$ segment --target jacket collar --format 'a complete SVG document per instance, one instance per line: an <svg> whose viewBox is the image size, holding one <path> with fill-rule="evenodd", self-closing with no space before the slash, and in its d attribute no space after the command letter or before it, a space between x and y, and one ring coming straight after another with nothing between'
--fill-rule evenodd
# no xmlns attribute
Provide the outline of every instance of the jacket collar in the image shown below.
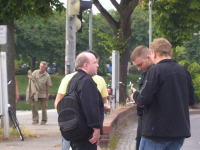
<svg viewBox="0 0 200 150"><path fill-rule="evenodd" d="M177 62L175 60L171 59L164 59L162 60L157 63L157 64L169 62Z"/></svg>

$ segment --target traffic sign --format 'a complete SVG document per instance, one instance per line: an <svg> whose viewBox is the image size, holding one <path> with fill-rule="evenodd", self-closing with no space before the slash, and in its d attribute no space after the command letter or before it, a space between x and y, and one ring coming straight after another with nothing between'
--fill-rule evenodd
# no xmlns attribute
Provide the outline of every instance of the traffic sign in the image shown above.
<svg viewBox="0 0 200 150"><path fill-rule="evenodd" d="M0 25L0 45L2 45L7 44L7 25Z"/></svg>

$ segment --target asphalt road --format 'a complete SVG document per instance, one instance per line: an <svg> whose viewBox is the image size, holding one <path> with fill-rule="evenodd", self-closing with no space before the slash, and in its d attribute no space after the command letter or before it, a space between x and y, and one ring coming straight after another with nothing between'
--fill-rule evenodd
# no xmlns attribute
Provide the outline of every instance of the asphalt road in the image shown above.
<svg viewBox="0 0 200 150"><path fill-rule="evenodd" d="M182 148L180 149L183 150L200 150L200 114L192 114L190 115L191 129L191 137L186 139Z"/></svg>
<svg viewBox="0 0 200 150"><path fill-rule="evenodd" d="M20 123L20 126L28 128L34 131L38 136L38 138L25 138L25 141L21 141L20 138L11 138L8 140L4 141L0 141L0 150L46 150L44 149L53 150L60 150L61 148L61 135L59 129L59 127L57 121L57 114L56 110L48 110L48 121L46 125L32 125L32 121L31 117L32 115L30 111L24 112L17 112L17 116ZM195 114L191 114L190 116L191 124L191 131L192 135L191 137L186 139L184 144L181 150L200 150L200 111ZM134 123L123 130L120 135L120 139L118 143L117 150L134 150L135 144L136 125L138 124ZM39 114L41 118L41 111L39 111Z"/></svg>

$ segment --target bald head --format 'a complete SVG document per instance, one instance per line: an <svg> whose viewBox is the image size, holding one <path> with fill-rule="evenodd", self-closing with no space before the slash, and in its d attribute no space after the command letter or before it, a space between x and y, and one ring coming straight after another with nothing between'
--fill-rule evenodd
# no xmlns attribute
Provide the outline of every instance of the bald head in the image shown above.
<svg viewBox="0 0 200 150"><path fill-rule="evenodd" d="M98 67L99 67L96 57L91 53L85 51L81 53L77 56L77 57L75 61L75 65L76 69L81 69L91 76L93 76L97 74Z"/></svg>

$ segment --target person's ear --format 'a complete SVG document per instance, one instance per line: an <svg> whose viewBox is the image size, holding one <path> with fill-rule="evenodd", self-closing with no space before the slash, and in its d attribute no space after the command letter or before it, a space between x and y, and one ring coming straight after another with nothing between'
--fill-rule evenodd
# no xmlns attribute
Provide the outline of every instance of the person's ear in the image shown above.
<svg viewBox="0 0 200 150"><path fill-rule="evenodd" d="M152 58L156 58L157 54L153 49L152 52Z"/></svg>
<svg viewBox="0 0 200 150"><path fill-rule="evenodd" d="M88 67L87 63L84 63L83 67L86 69Z"/></svg>
<svg viewBox="0 0 200 150"><path fill-rule="evenodd" d="M146 57L148 61L151 61L152 60L150 55L146 55L148 56Z"/></svg>

